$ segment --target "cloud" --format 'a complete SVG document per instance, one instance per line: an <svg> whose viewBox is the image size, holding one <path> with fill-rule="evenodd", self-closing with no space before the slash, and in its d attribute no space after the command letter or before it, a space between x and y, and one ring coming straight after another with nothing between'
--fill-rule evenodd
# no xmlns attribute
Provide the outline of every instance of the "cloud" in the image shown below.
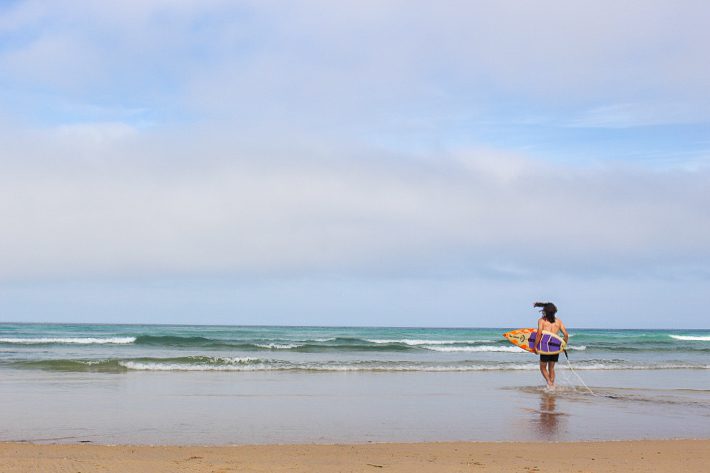
<svg viewBox="0 0 710 473"><path fill-rule="evenodd" d="M0 141L4 173L0 178L0 214L9 225L0 237L0 274L4 279L134 274L409 274L531 278L540 268L562 274L706 274L708 261L707 168L651 170L639 165L581 165L561 158L554 163L521 152L509 127L487 141L484 122L514 116L543 117L546 123L568 123L580 127L622 128L653 124L707 123L709 67L706 57L708 7L697 2L571 5L567 2L446 2L253 2L144 0L124 2L20 2L4 8L0 25L0 83L7 92L1 96Z"/></svg>
<svg viewBox="0 0 710 473"><path fill-rule="evenodd" d="M56 87L76 91L75 87L96 80L100 70L98 66L100 52L87 43L68 36L44 36L34 41L23 48L12 51L5 55L2 62L4 72L10 76L19 77L31 84L45 84L48 80Z"/></svg>
<svg viewBox="0 0 710 473"><path fill-rule="evenodd" d="M65 128L4 140L3 174L0 178L0 213L8 224L0 237L0 275L5 279L139 275L210 275L223 274L279 277L310 274L523 277L532 277L538 271L579 276L641 274L658 277L708 273L710 225L706 210L710 202L706 191L710 180L708 170L652 172L632 167L572 167L541 162L523 155L473 149L426 156L395 155L373 149L318 148L305 145L287 150L270 149L230 139L220 132L192 130L188 139L152 131L139 132L126 125L110 124L98 127Z"/></svg>
<svg viewBox="0 0 710 473"><path fill-rule="evenodd" d="M361 4L306 2L277 11L268 3L254 11L261 36L223 36L217 42L214 66L197 71L187 79L188 105L199 113L255 120L300 120L328 129L334 126L385 127L425 116L428 123L453 115L480 115L507 103L507 107L536 106L566 113L622 102L639 104L665 102L696 104L708 102L705 85L710 75L701 45L710 39L697 18L709 15L703 6L681 8L627 3L624 8L547 2L512 7L504 2L465 2L436 6L422 2L390 3L371 9ZM676 112L659 119L675 123ZM709 119L705 112L698 112L700 121ZM678 21L670 25L665 19L670 16ZM684 57L680 68L678 54Z"/></svg>
<svg viewBox="0 0 710 473"><path fill-rule="evenodd" d="M109 122L105 123L74 124L59 126L54 130L59 140L59 143L63 143L70 148L87 150L91 152L96 152L100 153L113 143L119 141L129 138L136 135L137 131L134 127L125 123L117 122Z"/></svg>
<svg viewBox="0 0 710 473"><path fill-rule="evenodd" d="M168 115L231 120L241 126L296 122L307 128L342 133L397 129L418 120L424 129L441 117L483 115L501 107L532 107L566 115L592 110L616 104L638 104L671 103L694 104L698 110L710 110L707 89L710 73L704 46L710 39L706 25L710 10L703 2L609 2L573 5L562 1L544 1L529 5L518 2L349 2L250 2L149 0L122 2L21 2L6 10L11 19L0 24L8 41L0 53L0 68L5 84L16 87L31 79L37 88L69 96L82 103L122 102L128 108L160 108ZM669 113L660 121L673 122L677 114ZM698 119L708 121L707 113L697 112Z"/></svg>
<svg viewBox="0 0 710 473"><path fill-rule="evenodd" d="M704 117L702 112L698 111L696 104L674 103L657 104L647 103L623 103L596 107L585 111L569 123L570 127L589 128L603 128L618 129L676 124L702 123L708 117Z"/></svg>

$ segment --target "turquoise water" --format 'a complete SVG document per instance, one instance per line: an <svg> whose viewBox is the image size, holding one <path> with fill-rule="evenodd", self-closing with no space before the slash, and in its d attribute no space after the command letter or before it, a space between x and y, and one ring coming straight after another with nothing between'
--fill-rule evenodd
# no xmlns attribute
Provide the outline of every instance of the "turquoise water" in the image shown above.
<svg viewBox="0 0 710 473"><path fill-rule="evenodd" d="M589 440L655 438L710 438L710 330L572 330L569 354L575 373L560 359L557 390L545 391L536 356L514 347L501 336L509 327L477 329L87 325L0 324L0 441L195 444L482 440ZM576 372L591 389L584 387Z"/></svg>
<svg viewBox="0 0 710 473"><path fill-rule="evenodd" d="M478 328L474 329L282 327L115 325L35 324L0 324L0 368L87 372L176 371L439 371L536 370L536 357L508 343L501 334L511 328ZM710 330L573 330L569 345L569 355L576 368L582 370L637 370L710 369Z"/></svg>

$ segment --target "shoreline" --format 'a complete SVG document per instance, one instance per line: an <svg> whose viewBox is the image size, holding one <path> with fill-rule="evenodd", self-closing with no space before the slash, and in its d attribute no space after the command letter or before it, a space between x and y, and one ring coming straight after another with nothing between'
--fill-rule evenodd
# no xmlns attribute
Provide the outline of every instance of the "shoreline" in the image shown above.
<svg viewBox="0 0 710 473"><path fill-rule="evenodd" d="M176 472L200 472L279 471L320 473L343 471L360 471L423 472L457 471L506 472L510 471L581 472L622 472L641 471L652 472L683 471L687 473L706 471L710 458L710 439L673 439L669 440L632 440L553 442L454 442L256 445L202 446L99 445L91 444L36 444L24 442L0 442L0 460L6 473L41 471L68 472Z"/></svg>
<svg viewBox="0 0 710 473"><path fill-rule="evenodd" d="M447 440L398 441L394 440L375 441L371 440L340 442L280 442L268 443L219 443L212 444L188 443L181 444L167 443L103 443L99 441L79 440L69 440L62 438L54 438L27 440L21 439L12 439L0 440L0 451L4 446L17 445L25 445L41 447L61 446L76 447L88 446L93 447L126 448L174 448L178 449L193 448L221 449L226 448L250 448L333 447L344 446L353 447L387 445L451 445L455 444L475 445L479 444L492 445L517 445L538 444L542 445L553 444L565 445L584 444L603 444L657 442L710 442L710 437L674 437L662 438L636 438L573 440Z"/></svg>

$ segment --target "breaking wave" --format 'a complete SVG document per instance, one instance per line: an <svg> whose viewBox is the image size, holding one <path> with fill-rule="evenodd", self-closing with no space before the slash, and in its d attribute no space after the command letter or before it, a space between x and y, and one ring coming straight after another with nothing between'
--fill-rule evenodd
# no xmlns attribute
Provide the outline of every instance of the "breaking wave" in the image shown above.
<svg viewBox="0 0 710 473"><path fill-rule="evenodd" d="M677 340L686 341L710 341L710 335L706 336L697 336L677 335L668 335L672 338Z"/></svg>
<svg viewBox="0 0 710 473"><path fill-rule="evenodd" d="M64 359L25 361L11 363L16 368L71 372L88 372L121 373L131 371L230 371L238 372L257 371L287 371L340 372L344 371L421 372L492 371L538 370L537 363L470 361L449 362L375 361L334 361L298 362L252 357L223 357L189 356L187 357L84 360ZM633 363L621 360L586 360L575 363L575 370L621 370L710 369L710 365L678 362L660 363ZM567 369L564 365L560 365L560 369Z"/></svg>
<svg viewBox="0 0 710 473"><path fill-rule="evenodd" d="M82 345L97 344L117 344L121 345L126 344L131 344L136 341L136 337L109 337L105 338L87 337L48 337L26 338L0 338L0 344L42 345L51 344L78 344Z"/></svg>

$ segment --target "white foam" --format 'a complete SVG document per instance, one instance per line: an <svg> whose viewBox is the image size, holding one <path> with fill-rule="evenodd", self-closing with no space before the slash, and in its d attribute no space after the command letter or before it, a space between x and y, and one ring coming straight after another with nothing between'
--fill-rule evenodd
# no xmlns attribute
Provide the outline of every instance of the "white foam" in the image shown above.
<svg viewBox="0 0 710 473"><path fill-rule="evenodd" d="M167 361L120 361L119 365L129 370L142 371L213 371L232 372L275 371L361 372L460 372L538 370L538 363L472 364L423 364L403 362L399 363L319 363L291 363L253 358L226 358L217 357L202 361L196 361L192 363L183 363ZM591 362L575 364L575 370L653 370L676 369L697 369L706 370L710 369L710 365L692 365L680 363L670 363L646 365L619 363ZM567 370L567 366L560 365L558 369Z"/></svg>
<svg viewBox="0 0 710 473"><path fill-rule="evenodd" d="M334 365L336 366L327 365L297 366L290 368L296 370L319 371L372 371L395 372L458 372L481 371L520 370L533 370L538 369L538 366L533 364L523 364L507 365L504 367L492 365L455 365L451 366L443 365L423 366L415 365L404 364L400 365Z"/></svg>
<svg viewBox="0 0 710 473"><path fill-rule="evenodd" d="M135 342L136 338L134 337L115 337L103 338L81 337L51 338L47 336L42 338L0 338L0 343L19 344L25 344L29 345L34 344L130 344Z"/></svg>
<svg viewBox="0 0 710 473"><path fill-rule="evenodd" d="M252 363L262 361L258 358L250 357L210 357L210 362L237 364Z"/></svg>
<svg viewBox="0 0 710 473"><path fill-rule="evenodd" d="M623 363L619 364L592 363L583 365L579 364L575 364L574 369L577 370L660 370L683 369L701 369L703 370L710 369L710 365L698 365L679 363L668 363L644 365ZM567 369L563 364L560 368Z"/></svg>
<svg viewBox="0 0 710 473"><path fill-rule="evenodd" d="M137 362L127 361L118 364L130 370L145 371L251 371L260 370L259 366L220 365L204 364L191 364L171 363Z"/></svg>
<svg viewBox="0 0 710 473"><path fill-rule="evenodd" d="M422 348L433 351L444 352L496 352L519 353L530 353L514 345L508 346L490 346L486 345L480 346L475 346L453 347L445 346L423 345ZM587 347L583 345L578 346L569 346L568 350L583 351L587 349Z"/></svg>
<svg viewBox="0 0 710 473"><path fill-rule="evenodd" d="M304 346L301 344L285 344L270 343L266 344L256 344L257 347L277 350L282 349L284 350L298 348Z"/></svg>
<svg viewBox="0 0 710 473"><path fill-rule="evenodd" d="M710 341L710 336L697 336L675 335L668 335L672 338L677 340L688 341Z"/></svg>
<svg viewBox="0 0 710 473"><path fill-rule="evenodd" d="M120 361L118 364L130 370L145 371L241 371L265 369L263 364L251 364L260 360L258 358L244 357L211 357L208 362L182 363L177 363L130 361Z"/></svg>
<svg viewBox="0 0 710 473"><path fill-rule="evenodd" d="M267 363L241 364L177 363L123 361L118 364L130 370L143 371L271 371L308 371L331 372L365 372L369 371L398 372L429 372L474 371L523 370L532 370L537 369L537 365L531 364L507 365L503 367L492 365L460 365L448 366L444 365L424 366L411 364L389 365L361 365L303 364L283 365Z"/></svg>
<svg viewBox="0 0 710 473"><path fill-rule="evenodd" d="M365 340L372 343L381 344L400 343L412 346L425 345L441 345L462 344L489 343L493 340L427 340L405 339L369 339Z"/></svg>
<svg viewBox="0 0 710 473"><path fill-rule="evenodd" d="M425 345L421 347L429 350L441 352L499 352L522 353L529 353L524 350L515 346L475 346L457 347L441 346Z"/></svg>

